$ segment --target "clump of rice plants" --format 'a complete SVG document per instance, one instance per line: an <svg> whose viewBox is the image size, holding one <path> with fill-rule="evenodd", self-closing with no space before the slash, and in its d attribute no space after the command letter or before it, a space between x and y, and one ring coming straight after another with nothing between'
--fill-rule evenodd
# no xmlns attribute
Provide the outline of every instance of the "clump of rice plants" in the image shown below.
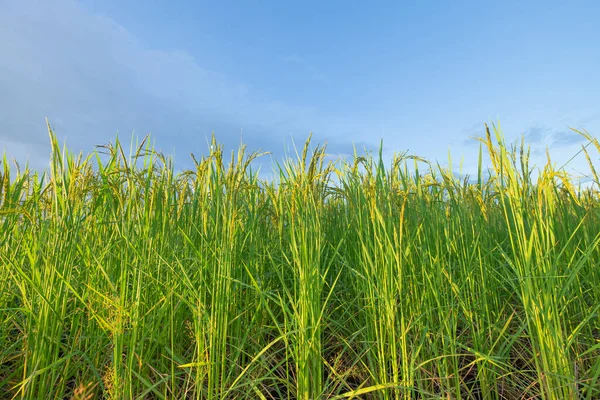
<svg viewBox="0 0 600 400"><path fill-rule="evenodd" d="M175 173L173 160L154 150L146 138L127 155L118 139L85 157L61 148L50 127L51 164L43 174L11 165L5 155L0 174L0 393L2 398L151 399L518 399L600 399L600 184L594 163L600 151L599 141L585 132L579 132L587 141L581 151L588 161L592 185L576 188L572 177L549 161L534 172L525 143L510 146L496 127L487 128L480 140L479 172L474 179L459 179L449 169L415 156L397 155L388 166L380 155L355 155L354 159L326 163L326 147L311 148L310 137L301 154L276 166L277 181L261 180L250 166L261 153L248 153L243 146L228 159L214 138L209 155L194 160L193 169ZM484 169L482 151L486 151L492 165Z"/></svg>

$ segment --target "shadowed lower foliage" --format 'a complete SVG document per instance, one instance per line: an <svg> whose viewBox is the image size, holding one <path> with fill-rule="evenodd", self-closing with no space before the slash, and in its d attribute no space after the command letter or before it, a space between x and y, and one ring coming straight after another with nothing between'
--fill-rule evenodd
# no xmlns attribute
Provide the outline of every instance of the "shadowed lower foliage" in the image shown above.
<svg viewBox="0 0 600 400"><path fill-rule="evenodd" d="M593 186L575 189L570 177L550 162L533 177L526 146L508 146L496 127L479 140L492 161L485 173L480 152L478 177L460 180L448 170L416 157L397 155L387 167L380 157L356 155L350 162L325 163L325 147L310 149L308 141L302 154L277 166L278 182L261 181L251 170L251 162L261 154L246 154L243 147L227 161L220 146L214 140L211 153L195 162L195 168L175 174L172 162L143 142L127 157L119 141L84 158L60 149L51 129L52 162L45 175L11 167L5 158L0 180L0 388L3 398L136 399L434 399L600 398L600 235L599 180L588 148L600 151L598 140L582 132Z"/></svg>

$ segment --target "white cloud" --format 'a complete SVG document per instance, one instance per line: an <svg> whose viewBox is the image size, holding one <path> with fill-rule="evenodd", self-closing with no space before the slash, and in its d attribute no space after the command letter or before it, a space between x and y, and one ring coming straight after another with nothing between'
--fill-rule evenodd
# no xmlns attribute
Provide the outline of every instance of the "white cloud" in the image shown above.
<svg viewBox="0 0 600 400"><path fill-rule="evenodd" d="M174 49L155 49L147 46L110 18L92 14L75 0L7 0L0 3L0 122L0 149L20 159L37 157L41 149L49 149L44 120L47 116L61 138L67 137L67 144L75 150L92 151L92 145L111 141L118 130L128 138L133 129L141 135L152 131L159 146L177 147L183 155L193 147L193 151L202 151L205 145L204 137L214 130L224 144L237 145L242 128L245 141L256 147L281 150L281 136L298 135L303 140L311 129L341 129L338 133L343 134L353 126L351 121L332 121L310 107L291 106L276 100L261 98L251 86L230 79L222 74L202 68L193 56L186 51ZM342 152L352 145L350 140L340 143L337 151Z"/></svg>

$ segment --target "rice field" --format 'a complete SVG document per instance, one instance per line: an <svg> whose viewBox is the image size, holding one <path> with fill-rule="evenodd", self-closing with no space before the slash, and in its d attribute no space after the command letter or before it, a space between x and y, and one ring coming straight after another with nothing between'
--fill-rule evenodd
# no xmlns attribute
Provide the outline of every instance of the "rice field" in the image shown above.
<svg viewBox="0 0 600 400"><path fill-rule="evenodd" d="M52 160L44 175L14 166L5 155L0 180L0 398L33 399L600 399L600 183L594 165L600 151L600 143L588 133L580 156L587 157L592 186L577 188L572 177L551 162L533 171L525 143L507 144L499 128L493 126L482 134L478 176L460 179L439 164L401 154L388 161L368 153L346 161L326 162L326 148L308 143L299 157L286 159L276 166L278 180L263 181L249 168L259 153L247 153L243 146L229 158L215 141L209 155L194 160L194 168L176 174L173 162L144 141L127 155L118 141L84 157L60 148L55 134L49 128Z"/></svg>

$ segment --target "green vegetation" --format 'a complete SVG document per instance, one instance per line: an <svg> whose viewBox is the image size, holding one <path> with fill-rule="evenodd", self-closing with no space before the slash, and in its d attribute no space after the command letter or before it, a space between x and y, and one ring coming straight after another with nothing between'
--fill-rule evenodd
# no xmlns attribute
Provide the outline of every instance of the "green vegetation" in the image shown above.
<svg viewBox="0 0 600 400"><path fill-rule="evenodd" d="M11 168L5 157L0 181L0 391L6 398L207 399L316 399L320 398L409 399L508 399L529 398L552 399L600 399L600 205L599 180L587 149L600 150L598 140L582 132L588 143L581 151L588 159L594 186L575 189L572 178L549 162L534 179L526 146L508 146L496 127L480 140L492 163L488 171L481 164L476 181L458 179L447 169L401 154L386 168L380 157L357 156L349 162L325 163L325 148L305 149L297 159L280 164L278 183L259 180L249 167L258 154L245 154L243 147L227 161L218 144L190 170L175 174L172 162L143 143L128 157L119 142L85 158L61 150L51 130L52 160L47 176Z"/></svg>

